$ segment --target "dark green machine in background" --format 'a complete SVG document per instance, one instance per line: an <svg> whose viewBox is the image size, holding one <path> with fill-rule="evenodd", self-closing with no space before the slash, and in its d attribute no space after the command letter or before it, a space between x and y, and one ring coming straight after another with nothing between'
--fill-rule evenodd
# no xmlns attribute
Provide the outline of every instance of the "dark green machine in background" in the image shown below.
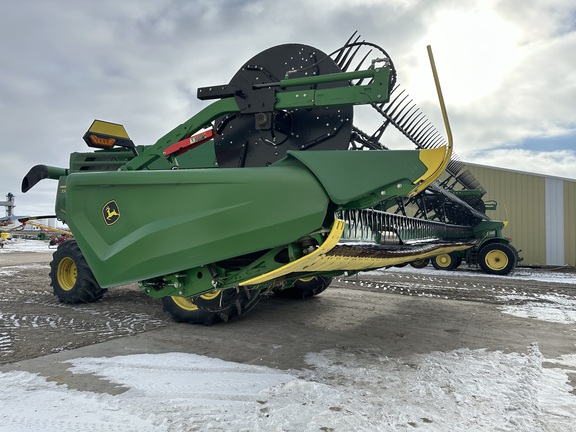
<svg viewBox="0 0 576 432"><path fill-rule="evenodd" d="M135 146L122 125L96 120L83 138L96 151L71 154L69 169L39 165L31 169L22 183L24 193L43 178L57 179L56 216L69 225L74 237L55 251L50 274L55 294L66 303L89 302L101 298L108 287L135 282L152 297L161 298L165 308L179 321L208 324L242 315L256 304L261 292L270 291L306 297L324 291L333 276L422 260L471 248L499 224L476 215L481 220L442 221L390 211L393 206L426 194L450 162L451 143L436 143L416 150L389 150L379 142L385 126L370 136L353 125L354 105L367 105L384 115L386 126L394 117L385 109L395 88L396 72L388 55L375 45L355 40L329 55L307 45L289 44L270 48L247 61L228 84L198 89L200 100L217 100L149 146ZM422 131L416 125L403 133L417 143ZM360 49L376 50L377 57L367 55L353 65Z"/></svg>

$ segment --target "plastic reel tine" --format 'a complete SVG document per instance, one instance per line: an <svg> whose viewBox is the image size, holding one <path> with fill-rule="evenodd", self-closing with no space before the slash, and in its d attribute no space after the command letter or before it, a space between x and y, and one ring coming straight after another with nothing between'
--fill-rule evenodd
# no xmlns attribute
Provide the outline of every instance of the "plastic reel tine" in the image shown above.
<svg viewBox="0 0 576 432"><path fill-rule="evenodd" d="M341 60L341 58L345 51L349 50L352 47L347 47L351 42L354 37L358 33L357 29L350 37L344 45L339 51L338 49L338 54L334 60L334 62L340 66L339 63ZM358 34L356 41L357 42L360 36Z"/></svg>
<svg viewBox="0 0 576 432"><path fill-rule="evenodd" d="M368 57L372 51L373 50L369 50L366 54L358 64L354 70L356 72L361 69L361 68L365 61ZM361 78L363 79L359 79L355 85L362 85L366 78ZM371 78L369 82L373 82L373 78Z"/></svg>
<svg viewBox="0 0 576 432"><path fill-rule="evenodd" d="M409 111L405 112L400 118L400 114L399 112L399 117L397 121L398 125L403 129L404 129L404 125L406 122L405 120L408 115L408 119L409 118L415 113L413 111L415 108L417 112L418 108L415 106L417 105L412 104L408 110ZM410 114L411 112L413 113L411 114Z"/></svg>
<svg viewBox="0 0 576 432"><path fill-rule="evenodd" d="M434 128L430 121L424 116L409 130L406 130L407 133L412 136L416 138L421 135L427 133L430 129L434 130Z"/></svg>
<svg viewBox="0 0 576 432"><path fill-rule="evenodd" d="M416 139L423 143L422 144L428 146L425 148L430 148L430 141L434 139L439 135L437 131L434 126L430 123L429 122L429 127L428 127L424 130L422 130L416 134Z"/></svg>
<svg viewBox="0 0 576 432"><path fill-rule="evenodd" d="M444 138L440 135L438 134L437 138L429 145L433 148L435 148L440 147L440 146L445 144L445 142Z"/></svg>
<svg viewBox="0 0 576 432"><path fill-rule="evenodd" d="M402 100L403 105L398 105L399 110L398 113L391 113L390 115L394 117L395 122L400 126L400 116L401 118L403 112L409 107L412 101L412 99L411 99L407 102L404 103L405 99ZM405 96L409 98L409 95ZM408 112L410 111L409 109Z"/></svg>
<svg viewBox="0 0 576 432"><path fill-rule="evenodd" d="M419 108L415 105L412 107L416 109L408 116L405 121L403 120L402 119L403 123L404 124L400 125L403 129L408 129L408 128L410 125L412 120L420 114L422 114Z"/></svg>
<svg viewBox="0 0 576 432"><path fill-rule="evenodd" d="M393 109L394 109L397 100L402 97L402 96L405 92L405 90L403 88L389 103L387 107L383 110L384 113L388 115L389 111Z"/></svg>
<svg viewBox="0 0 576 432"><path fill-rule="evenodd" d="M428 141L429 138L435 133L435 129L432 125L428 126L425 131L422 135L422 139L417 138L420 144L421 148L430 148Z"/></svg>
<svg viewBox="0 0 576 432"><path fill-rule="evenodd" d="M429 121L428 120L426 116L420 111L419 111L417 117L413 119L411 123L405 129L408 133L412 133L417 129L421 129L422 125Z"/></svg>
<svg viewBox="0 0 576 432"><path fill-rule="evenodd" d="M409 96L409 94L406 94L403 99L398 102L397 106L393 108L391 112L387 112L387 113L391 118L391 119L395 120L395 114L397 110L401 107L403 103ZM403 92L401 94L405 92L403 90Z"/></svg>
<svg viewBox="0 0 576 432"><path fill-rule="evenodd" d="M350 56L350 57L342 69L344 71L348 71L348 69L350 65L360 49L360 45L358 45L354 47L353 51Z"/></svg>
<svg viewBox="0 0 576 432"><path fill-rule="evenodd" d="M360 38L359 34L354 41L350 44L347 44L346 48L343 51L343 55L337 63L338 67L343 71L346 71L346 63L349 56L352 51L356 48L356 52L358 48L357 44ZM352 59L353 57L356 54L353 54Z"/></svg>

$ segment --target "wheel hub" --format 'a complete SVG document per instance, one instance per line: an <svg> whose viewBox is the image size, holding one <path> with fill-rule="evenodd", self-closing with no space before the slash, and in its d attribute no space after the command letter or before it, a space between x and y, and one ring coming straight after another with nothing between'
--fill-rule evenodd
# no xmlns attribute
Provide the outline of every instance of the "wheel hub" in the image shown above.
<svg viewBox="0 0 576 432"><path fill-rule="evenodd" d="M447 254L443 254L437 257L437 262L440 266L445 267L449 266L452 260L450 256Z"/></svg>
<svg viewBox="0 0 576 432"><path fill-rule="evenodd" d="M501 270L505 268L508 264L508 259L507 255L503 252L499 250L494 250L489 252L486 256L486 262L489 267L494 270Z"/></svg>
<svg viewBox="0 0 576 432"><path fill-rule="evenodd" d="M77 266L72 258L67 257L62 259L58 265L57 274L58 282L61 288L66 291L69 291L75 286L77 278Z"/></svg>

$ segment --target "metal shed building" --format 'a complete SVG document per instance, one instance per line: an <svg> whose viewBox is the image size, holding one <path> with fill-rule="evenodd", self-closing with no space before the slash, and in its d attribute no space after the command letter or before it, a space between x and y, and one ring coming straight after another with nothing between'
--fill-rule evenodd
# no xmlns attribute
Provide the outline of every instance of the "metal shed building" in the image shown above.
<svg viewBox="0 0 576 432"><path fill-rule="evenodd" d="M520 264L526 266L576 266L576 180L484 166L466 162L467 167L486 190L485 201L493 200L498 203L497 210L486 212L493 219L509 221L509 225L504 229L503 234L507 237L511 237L513 245L520 250L523 260Z"/></svg>

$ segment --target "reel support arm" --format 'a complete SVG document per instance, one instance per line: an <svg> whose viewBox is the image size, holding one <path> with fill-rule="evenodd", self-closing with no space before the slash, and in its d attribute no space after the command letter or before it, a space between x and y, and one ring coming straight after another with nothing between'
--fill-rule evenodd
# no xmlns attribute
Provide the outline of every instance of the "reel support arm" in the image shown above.
<svg viewBox="0 0 576 432"><path fill-rule="evenodd" d="M245 112L254 113L259 112L250 105L250 100L258 100L262 91L265 97L274 98L266 104L277 110L316 107L326 107L353 104L364 104L383 103L389 101L390 87L390 70L387 66L377 67L372 66L368 70L338 73L298 78L288 78L278 82L253 85L251 90L231 88L230 86L217 86L198 89L200 99L209 99L222 96L228 96L211 104L197 114L162 137L153 145L145 149L142 153L125 164L123 170L141 170L160 157L166 157L165 150L170 146L189 137L208 125L222 115ZM274 92L268 90L275 87L287 88L299 86L341 82L367 78L371 78L370 84L330 88Z"/></svg>

